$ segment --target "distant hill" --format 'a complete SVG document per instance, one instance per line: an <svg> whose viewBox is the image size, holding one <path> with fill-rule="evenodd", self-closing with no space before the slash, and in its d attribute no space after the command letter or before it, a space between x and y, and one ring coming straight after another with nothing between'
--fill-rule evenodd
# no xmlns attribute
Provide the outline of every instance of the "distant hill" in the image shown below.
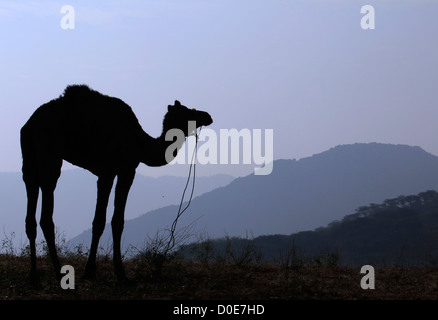
<svg viewBox="0 0 438 320"><path fill-rule="evenodd" d="M182 227L195 222L197 231L205 232L210 238L219 238L227 234L231 236L245 236L248 232L255 237L272 234L290 234L313 229L326 225L335 220L339 220L359 207L373 203L379 203L387 199L408 194L417 194L424 191L438 189L438 158L418 147L375 143L363 144L341 145L316 155L298 160L275 160L273 171L270 175L262 176L251 175L236 179L228 185L204 194L194 199L189 209L180 219L178 226ZM141 245L148 236L152 236L159 230L169 228L177 213L177 206L170 206L151 211L137 218L126 221L123 236L123 243L125 247L130 244L136 246ZM72 239L71 245L82 243L88 246L91 239L91 229ZM111 231L107 225L102 240L111 243Z"/></svg>
<svg viewBox="0 0 438 320"><path fill-rule="evenodd" d="M55 205L54 218L55 224L62 236L70 238L90 227L93 219L97 193L96 184L98 178L84 169L71 169L63 171L55 191ZM170 205L179 203L187 178L167 176L153 178L137 174L130 192L126 210L126 219L132 219L151 210ZM20 172L1 172L0 177L0 233L4 231L8 237L11 232L15 233L18 244L28 242L24 230L24 224L26 212L26 195L25 188ZM208 177L197 177L195 191L195 196L225 185L232 181L234 177L226 175L216 175ZM108 208L107 216L111 217L113 209L113 189ZM37 215L39 221L40 209L40 200ZM38 228L38 235L42 236L42 231Z"/></svg>
<svg viewBox="0 0 438 320"><path fill-rule="evenodd" d="M238 254L244 254L244 248L250 248L263 259L269 261L285 261L289 258L289 263L299 263L313 261L320 257L324 261L336 259L337 263L359 266L370 264L374 266L394 265L399 266L409 266L434 265L438 264L438 191L430 190L416 195L402 196L386 200L382 203L359 207L354 214L347 215L340 221L333 221L328 226L318 228L313 231L304 231L290 235L271 235L257 237L253 239L244 238L229 238L209 240L211 261L224 256L228 249ZM185 245L180 249L186 258L197 259L205 250L207 242Z"/></svg>

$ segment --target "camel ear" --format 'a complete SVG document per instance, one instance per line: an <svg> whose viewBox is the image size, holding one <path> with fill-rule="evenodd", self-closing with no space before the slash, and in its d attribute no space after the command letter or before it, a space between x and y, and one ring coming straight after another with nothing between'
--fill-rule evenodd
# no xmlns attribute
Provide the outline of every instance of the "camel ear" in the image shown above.
<svg viewBox="0 0 438 320"><path fill-rule="evenodd" d="M181 106L180 102L177 100L175 100L175 104L173 105L177 106Z"/></svg>
<svg viewBox="0 0 438 320"><path fill-rule="evenodd" d="M168 105L168 111L172 111L170 110L174 107L172 105Z"/></svg>

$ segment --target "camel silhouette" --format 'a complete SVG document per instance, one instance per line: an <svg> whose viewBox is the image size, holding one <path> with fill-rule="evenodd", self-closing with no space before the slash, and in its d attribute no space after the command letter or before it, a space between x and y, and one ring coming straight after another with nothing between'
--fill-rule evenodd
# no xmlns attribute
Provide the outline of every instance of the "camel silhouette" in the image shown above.
<svg viewBox="0 0 438 320"><path fill-rule="evenodd" d="M63 160L88 170L98 177L97 184L97 200L94 219L92 225L92 240L84 277L93 279L96 274L96 258L98 243L105 226L108 201L115 177L117 176L114 205L114 211L111 223L113 240L113 254L114 272L119 280L127 280L122 263L120 242L124 224L124 214L127 197L135 175L135 171L140 162L150 166L164 166L171 160L165 150L171 145L175 150L171 154L171 158L176 156L184 141L167 141L165 137L168 130L178 129L183 131L185 137L196 134L196 130L189 130L188 121L196 121L196 128L209 125L213 122L211 116L206 112L188 108L175 101L174 105L169 105L163 121L162 135L154 139L143 130L131 108L120 99L101 94L85 85L67 86L62 95L39 107L21 129L22 171L27 194L26 233L30 243L31 259L30 282L38 283L35 242L37 233L36 210L40 188L42 195L42 201L40 225L44 235L55 271L57 279L61 279L60 271L61 267L55 245L55 233L53 220L54 200L54 191L60 174Z"/></svg>

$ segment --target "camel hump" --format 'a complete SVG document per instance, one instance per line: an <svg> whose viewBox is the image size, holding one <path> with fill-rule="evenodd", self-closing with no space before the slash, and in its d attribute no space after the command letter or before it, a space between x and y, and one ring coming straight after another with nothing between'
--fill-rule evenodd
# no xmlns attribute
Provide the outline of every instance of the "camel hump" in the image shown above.
<svg viewBox="0 0 438 320"><path fill-rule="evenodd" d="M91 89L86 85L84 84L80 84L82 85L71 85L67 86L65 90L64 89L63 97L68 98L76 97L81 96L88 95L91 93L97 93Z"/></svg>

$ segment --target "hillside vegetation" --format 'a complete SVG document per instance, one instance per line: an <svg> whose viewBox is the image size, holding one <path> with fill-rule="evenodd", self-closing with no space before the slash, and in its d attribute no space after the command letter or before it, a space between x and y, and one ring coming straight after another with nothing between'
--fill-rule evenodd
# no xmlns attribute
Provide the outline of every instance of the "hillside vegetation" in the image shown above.
<svg viewBox="0 0 438 320"><path fill-rule="evenodd" d="M342 220L329 223L326 227L321 227L311 231L304 231L289 235L269 235L252 238L227 237L220 239L209 239L197 243L184 246L181 249L185 256L195 259L197 257L191 252L199 252L199 248L209 248L209 259L216 259L215 255L222 256L231 248L241 252L247 252L246 259L253 260L280 262L285 259L296 259L303 260L324 256L339 263L354 266L359 266L367 264L377 265L406 266L437 265L438 261L438 192L431 190L415 195L401 196L383 201L383 203L359 207L355 213L345 216Z"/></svg>

